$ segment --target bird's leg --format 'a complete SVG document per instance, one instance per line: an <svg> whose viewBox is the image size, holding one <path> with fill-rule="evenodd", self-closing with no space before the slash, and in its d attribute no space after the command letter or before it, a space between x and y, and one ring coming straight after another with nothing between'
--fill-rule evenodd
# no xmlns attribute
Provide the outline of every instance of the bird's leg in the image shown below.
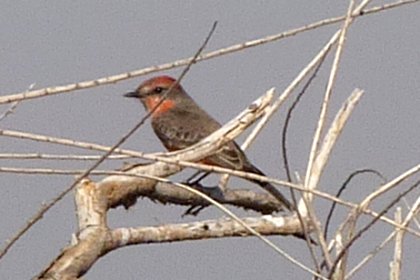
<svg viewBox="0 0 420 280"><path fill-rule="evenodd" d="M189 185L193 186L199 184L200 181L207 177L210 173L211 172L206 172L201 175L196 179L195 178L203 171L198 171L196 172L186 180L186 183Z"/></svg>
<svg viewBox="0 0 420 280"><path fill-rule="evenodd" d="M202 186L199 183L199 181L205 178L210 173L204 173L201 171L197 171L186 180L186 184L199 190L202 191L204 190ZM188 215L196 216L205 208L209 206L210 205L195 205L191 206L183 213L181 217L183 218ZM199 178L195 179L201 173L203 173Z"/></svg>
<svg viewBox="0 0 420 280"><path fill-rule="evenodd" d="M181 217L183 218L188 215L195 216L197 216L201 211L202 210L209 206L210 205L196 205L189 207L182 215Z"/></svg>
<svg viewBox="0 0 420 280"><path fill-rule="evenodd" d="M191 181L192 180L199 175L202 171L197 171L189 177L185 182L185 183L189 184Z"/></svg>
<svg viewBox="0 0 420 280"><path fill-rule="evenodd" d="M218 201L222 201L224 199L224 195L220 188L218 186L212 187L205 187L199 183L211 173L207 172L197 171L191 176L186 180L186 184L201 192ZM209 203L204 203L206 204L198 205L194 205L190 207L186 210L182 216L183 217L187 216L188 215L196 216L204 209L210 205Z"/></svg>

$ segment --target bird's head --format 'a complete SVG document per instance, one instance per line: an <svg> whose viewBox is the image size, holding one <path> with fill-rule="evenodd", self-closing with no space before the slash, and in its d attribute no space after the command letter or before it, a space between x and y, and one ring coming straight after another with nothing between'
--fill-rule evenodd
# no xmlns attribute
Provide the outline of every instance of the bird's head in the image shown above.
<svg viewBox="0 0 420 280"><path fill-rule="evenodd" d="M154 110L153 115L156 116L169 110L175 106L177 100L185 97L186 94L181 85L177 84L175 79L169 76L158 76L145 81L139 85L135 91L129 92L123 95L126 97L138 98L142 102L148 112L149 111ZM157 105L158 109L154 109ZM161 101L163 97L165 99Z"/></svg>

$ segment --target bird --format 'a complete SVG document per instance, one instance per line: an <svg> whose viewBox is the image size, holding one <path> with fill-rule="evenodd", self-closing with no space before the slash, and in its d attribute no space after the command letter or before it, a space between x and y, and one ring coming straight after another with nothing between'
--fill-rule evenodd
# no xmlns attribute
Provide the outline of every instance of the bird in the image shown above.
<svg viewBox="0 0 420 280"><path fill-rule="evenodd" d="M124 94L125 97L136 98L140 100L147 112L151 113L151 124L154 132L168 151L177 151L188 147L198 142L220 128L221 124L217 121L196 103L193 99L175 79L166 75L151 78L143 82L133 91ZM247 172L265 176L262 171L252 164L238 144L234 141L230 141L215 153L200 161L205 164ZM268 192L278 200L282 207L288 210L294 210L294 206L288 201L276 187L269 183L247 178L250 181L258 185Z"/></svg>

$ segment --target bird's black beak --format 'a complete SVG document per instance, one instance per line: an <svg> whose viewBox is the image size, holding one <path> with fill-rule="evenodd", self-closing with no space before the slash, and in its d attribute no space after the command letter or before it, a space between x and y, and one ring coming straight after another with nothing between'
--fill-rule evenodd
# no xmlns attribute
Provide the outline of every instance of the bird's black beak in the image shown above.
<svg viewBox="0 0 420 280"><path fill-rule="evenodd" d="M137 92L136 91L132 91L132 92L125 93L124 96L125 97L132 97L137 98L139 97Z"/></svg>

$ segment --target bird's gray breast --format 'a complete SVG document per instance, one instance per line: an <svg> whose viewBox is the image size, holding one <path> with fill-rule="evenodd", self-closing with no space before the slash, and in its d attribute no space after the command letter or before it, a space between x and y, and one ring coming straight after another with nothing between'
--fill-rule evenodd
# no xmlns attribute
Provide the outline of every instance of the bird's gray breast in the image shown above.
<svg viewBox="0 0 420 280"><path fill-rule="evenodd" d="M159 118L152 121L152 126L155 132L166 148L170 150L176 150L188 147L198 142L209 135L220 127L220 125L206 114L187 111L183 110L184 111L176 111L160 116Z"/></svg>

